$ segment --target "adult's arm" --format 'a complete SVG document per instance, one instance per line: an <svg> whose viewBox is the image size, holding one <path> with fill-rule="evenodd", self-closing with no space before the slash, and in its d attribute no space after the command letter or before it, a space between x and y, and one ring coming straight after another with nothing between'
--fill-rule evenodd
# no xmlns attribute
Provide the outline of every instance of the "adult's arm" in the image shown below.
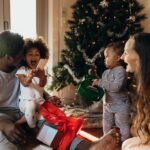
<svg viewBox="0 0 150 150"><path fill-rule="evenodd" d="M21 128L21 127L14 124L11 120L7 119L4 119L0 120L0 129L3 133L8 139L9 141L15 144L24 144L26 142L26 138L25 133Z"/></svg>

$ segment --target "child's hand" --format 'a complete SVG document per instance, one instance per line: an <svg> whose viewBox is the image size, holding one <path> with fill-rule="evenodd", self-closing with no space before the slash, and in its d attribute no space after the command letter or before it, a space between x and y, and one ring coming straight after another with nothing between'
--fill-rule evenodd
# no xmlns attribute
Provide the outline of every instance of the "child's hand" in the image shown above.
<svg viewBox="0 0 150 150"><path fill-rule="evenodd" d="M100 79L94 79L92 85L93 86L99 86L100 82Z"/></svg>
<svg viewBox="0 0 150 150"><path fill-rule="evenodd" d="M26 77L24 74L17 74L17 76L22 84L23 85L26 87L26 86L30 86L29 85L32 81L32 79L35 75L36 74L36 70L34 69L32 69L32 71L31 69Z"/></svg>
<svg viewBox="0 0 150 150"><path fill-rule="evenodd" d="M36 75L40 80L39 86L40 85L42 87L44 87L46 85L47 81L47 76L45 75L45 71L40 69L36 69Z"/></svg>
<svg viewBox="0 0 150 150"><path fill-rule="evenodd" d="M32 78L36 76L36 72L38 72L34 69L30 70L30 71L28 75L28 78L32 79Z"/></svg>
<svg viewBox="0 0 150 150"><path fill-rule="evenodd" d="M45 76L45 71L40 69L36 69L36 77L42 78L41 77Z"/></svg>
<svg viewBox="0 0 150 150"><path fill-rule="evenodd" d="M33 69L31 70L30 70L28 75L23 81L23 85L27 86L32 82L32 78L35 77L36 71L37 70Z"/></svg>

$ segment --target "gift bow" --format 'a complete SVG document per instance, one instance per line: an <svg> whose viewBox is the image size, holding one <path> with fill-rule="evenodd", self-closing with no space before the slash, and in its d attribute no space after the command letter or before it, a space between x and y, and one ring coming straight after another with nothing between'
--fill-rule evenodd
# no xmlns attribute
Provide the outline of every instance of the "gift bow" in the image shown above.
<svg viewBox="0 0 150 150"><path fill-rule="evenodd" d="M41 109L41 113L42 115L48 123L58 126L58 131L62 132L64 133L62 138L61 139L59 143L58 150L67 150L69 146L75 137L77 133L81 127L83 123L83 119L82 118L78 119L71 117L67 117L64 112L60 110L60 108L54 105L48 101L46 101L42 104Z"/></svg>

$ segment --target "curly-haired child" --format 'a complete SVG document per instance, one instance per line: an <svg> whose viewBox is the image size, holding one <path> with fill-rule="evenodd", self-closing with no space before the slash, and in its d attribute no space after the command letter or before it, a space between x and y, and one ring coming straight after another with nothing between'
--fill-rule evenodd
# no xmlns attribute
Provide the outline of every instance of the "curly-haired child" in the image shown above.
<svg viewBox="0 0 150 150"><path fill-rule="evenodd" d="M41 69L37 68L38 65L41 59L47 59L48 57L48 47L45 41L40 37L38 37L38 38L34 40L32 39L27 39L25 40L24 51L24 57L22 63L23 64L18 70L16 73L16 75L20 81L20 88L19 107L22 113L23 111L24 115L24 116L16 122L18 124L27 121L28 125L32 128L36 127L36 123L39 118L39 110L40 106L44 101L43 95L44 89L45 84L46 86L47 81L47 77L45 74L45 73L44 69Z"/></svg>

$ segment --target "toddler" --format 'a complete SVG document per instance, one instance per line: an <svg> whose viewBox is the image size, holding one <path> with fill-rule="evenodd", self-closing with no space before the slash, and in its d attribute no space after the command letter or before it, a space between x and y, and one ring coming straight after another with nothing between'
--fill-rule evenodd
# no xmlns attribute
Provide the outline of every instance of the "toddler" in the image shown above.
<svg viewBox="0 0 150 150"><path fill-rule="evenodd" d="M20 110L24 113L24 116L19 120L15 123L21 123L27 121L28 125L32 128L34 128L38 119L39 115L38 114L40 105L44 102L43 94L44 90L44 86L45 86L47 81L47 77L45 74L44 69L37 68L38 62L39 64L40 59L44 59L48 58L48 48L46 44L43 39L39 37L36 40L28 39L25 40L24 51L24 56L22 64L23 64L18 70L16 73L16 75L20 81L20 87L19 106Z"/></svg>
<svg viewBox="0 0 150 150"><path fill-rule="evenodd" d="M97 85L103 88L105 92L104 98L103 101L103 133L105 134L114 126L120 127L120 131L122 136L122 141L126 140L130 135L130 122L129 124L130 118L130 107L127 89L126 90L127 79L126 72L123 66L123 63L121 59L121 55L122 55L124 51L124 47L122 43L118 42L114 43L111 43L106 47L104 51L105 63L107 70L105 70L103 74L101 79L97 79L93 81L93 86Z"/></svg>

